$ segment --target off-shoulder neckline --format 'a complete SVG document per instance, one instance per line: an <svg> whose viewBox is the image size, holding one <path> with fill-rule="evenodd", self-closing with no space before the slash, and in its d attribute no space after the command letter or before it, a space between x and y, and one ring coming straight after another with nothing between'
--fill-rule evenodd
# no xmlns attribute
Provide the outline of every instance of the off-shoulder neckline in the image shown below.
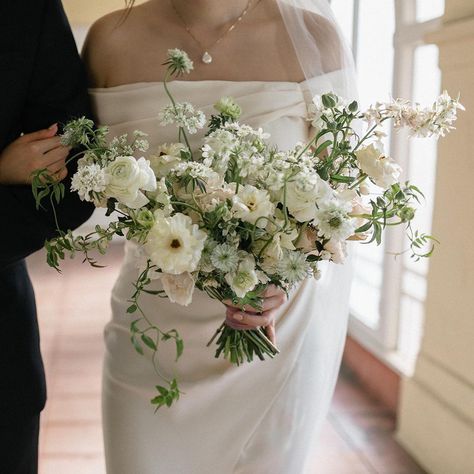
<svg viewBox="0 0 474 474"><path fill-rule="evenodd" d="M177 84L181 85L188 84L234 84L262 85L289 86L296 88L304 89L305 87L311 80L305 80L301 82L283 81L260 81L258 80L248 81L216 80L174 80L168 84ZM89 92L107 92L122 91L143 88L158 86L162 86L164 81L142 81L130 83L107 87L95 88L89 88Z"/></svg>

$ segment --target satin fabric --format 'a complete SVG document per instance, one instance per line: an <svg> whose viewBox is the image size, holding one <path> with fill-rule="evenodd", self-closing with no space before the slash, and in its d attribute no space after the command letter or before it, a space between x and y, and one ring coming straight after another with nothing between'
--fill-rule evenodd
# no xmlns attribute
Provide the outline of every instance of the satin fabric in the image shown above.
<svg viewBox="0 0 474 474"><path fill-rule="evenodd" d="M176 364L173 342L163 343L160 350L160 367L165 376L178 378L183 395L171 408L162 408L155 414L151 404L156 378L148 355L138 356L130 342L129 329L131 317L126 311L132 290L131 284L137 277L137 254L133 245L127 244L125 259L112 294L112 318L105 330L106 353L103 376L103 417L107 474L232 474L294 474L310 472L311 455L315 448L315 435L326 416L338 370L346 331L349 278L346 268L332 264L324 266L322 280L307 280L294 291L286 304L278 310L276 329L280 354L275 359L236 367L224 360L214 358L214 349L206 347L206 343L223 320L225 311L222 304L197 291L187 308L150 295L143 296L141 303L148 317L164 330L177 329L185 342L184 354ZM307 105L311 98L307 83L204 81L174 81L170 87L177 101L188 100L209 115L216 100L222 96L232 96L243 109L241 121L271 133L270 141L284 149L308 138L309 124L306 119ZM139 129L148 133L152 149L160 143L177 141L177 131L173 126L161 127L157 119L158 111L169 102L160 83L140 83L89 91L100 123L110 126L112 136ZM324 93L337 76L312 79L311 90L319 87ZM197 147L198 139L203 135L190 135L192 147ZM160 288L159 280L151 286Z"/></svg>

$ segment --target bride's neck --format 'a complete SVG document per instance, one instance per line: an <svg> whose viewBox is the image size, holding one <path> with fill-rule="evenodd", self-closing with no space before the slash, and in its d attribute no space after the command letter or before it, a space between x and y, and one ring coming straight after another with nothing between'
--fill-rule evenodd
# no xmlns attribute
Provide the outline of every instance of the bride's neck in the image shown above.
<svg viewBox="0 0 474 474"><path fill-rule="evenodd" d="M218 28L225 24L234 20L239 17L251 1L251 7L256 4L258 0L234 0L230 1L216 0L164 0L170 2L189 27L196 25Z"/></svg>

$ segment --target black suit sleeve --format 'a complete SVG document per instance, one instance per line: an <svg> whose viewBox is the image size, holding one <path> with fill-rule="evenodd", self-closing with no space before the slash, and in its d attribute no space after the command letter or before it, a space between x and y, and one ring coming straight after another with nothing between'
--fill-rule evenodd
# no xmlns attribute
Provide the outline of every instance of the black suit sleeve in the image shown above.
<svg viewBox="0 0 474 474"><path fill-rule="evenodd" d="M36 21L42 21L26 103L22 112L22 130L26 133L47 127L56 122L63 124L72 118L90 114L85 74L82 63L79 57L74 39L60 1L56 0L45 0L42 17ZM1 186L0 191L0 204L2 211L0 237L0 265L16 261L41 248L46 240L57 234L53 215L47 199L44 204L45 210L36 210L30 186ZM93 206L79 200L77 193L70 193L70 178L77 164L72 162L69 167L69 176L64 182L66 189L66 196L56 209L60 226L63 230L75 228L89 218L93 210Z"/></svg>

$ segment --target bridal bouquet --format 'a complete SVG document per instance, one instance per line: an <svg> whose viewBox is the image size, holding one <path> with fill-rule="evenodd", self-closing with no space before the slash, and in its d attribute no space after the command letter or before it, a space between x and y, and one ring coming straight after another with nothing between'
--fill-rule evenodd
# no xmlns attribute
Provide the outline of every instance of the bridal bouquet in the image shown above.
<svg viewBox="0 0 474 474"><path fill-rule="evenodd" d="M264 291L270 283L287 291L307 278L318 278L320 261L344 262L347 240L381 243L383 229L388 226L405 225L413 258L428 257L433 249L433 237L413 230L411 223L422 194L415 185L400 181L401 168L383 150L380 139L383 134L382 124L391 118L396 128L408 127L415 136L442 136L452 129L460 103L445 93L428 109L399 99L361 111L357 102L347 102L333 93L315 97L308 113L315 135L306 143L297 143L287 151L271 146L268 134L238 121L242 109L231 97L220 98L215 105L216 113L208 118L188 102L177 102L170 91L169 78L192 71L192 63L183 51L170 49L164 85L171 102L159 114L161 124L177 126L177 141L150 150L142 132L107 139L107 128L95 128L91 121L83 118L67 123L62 136L63 144L82 148L77 171L72 179L72 189L84 200L105 208L116 217L107 227L96 226L95 232L84 236L61 232L58 237L46 243L49 264L58 269L61 258L81 252L92 266L98 266L90 251L104 253L116 234L136 243L142 258L128 312L137 316L131 323L131 341L141 355L146 347L152 351L154 364L161 340L175 340L178 359L183 350L183 342L176 330L165 332L155 325L141 309L139 299L141 292L167 297L173 302L183 305L191 303L195 287L220 301L229 300L238 305L260 308ZM261 329L246 331L235 330L223 324L213 337L217 340L216 357L223 356L234 364L275 356L279 352ZM33 187L38 205L45 196L58 203L65 189L42 170L35 175ZM179 396L178 382L174 379L157 386L157 395L152 401L156 406L171 405ZM206 127L200 148L192 150L188 136ZM359 134L354 126L357 121L365 123L365 134ZM149 289L154 279L161 281L161 290Z"/></svg>

